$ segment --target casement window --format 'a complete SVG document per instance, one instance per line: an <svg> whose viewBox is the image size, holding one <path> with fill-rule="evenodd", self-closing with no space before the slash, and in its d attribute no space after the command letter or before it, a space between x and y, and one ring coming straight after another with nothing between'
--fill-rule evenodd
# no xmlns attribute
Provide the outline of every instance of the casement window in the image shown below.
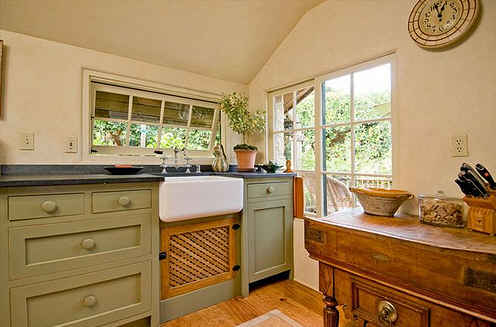
<svg viewBox="0 0 496 327"><path fill-rule="evenodd" d="M393 92L392 87L393 57L385 57L380 59L338 72L322 76L311 81L269 93L269 104L272 109L269 115L269 122L271 129L269 143L269 157L280 163L291 159L295 172L304 177L305 197L305 211L309 214L327 214L358 205L356 200L349 190L349 186L390 188L392 184L392 148L392 104Z"/></svg>
<svg viewBox="0 0 496 327"><path fill-rule="evenodd" d="M215 101L204 101L188 97L144 91L133 88L112 85L92 81L90 88L91 103L90 128L90 141L91 153L102 154L133 155L153 155L155 150L170 151L174 149L185 149L193 156L209 156L213 144L221 141L220 116L218 105Z"/></svg>

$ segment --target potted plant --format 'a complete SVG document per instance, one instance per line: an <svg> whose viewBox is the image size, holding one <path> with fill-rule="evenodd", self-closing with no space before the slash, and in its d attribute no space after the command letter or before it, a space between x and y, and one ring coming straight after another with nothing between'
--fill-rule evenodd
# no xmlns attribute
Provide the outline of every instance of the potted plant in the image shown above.
<svg viewBox="0 0 496 327"><path fill-rule="evenodd" d="M247 136L261 134L265 129L265 112L259 111L251 114L248 110L248 97L234 92L234 93L223 96L220 102L220 108L227 116L230 128L235 132L242 135L243 143L234 146L233 150L235 151L237 159L239 171L253 171L254 167L257 150L257 147L246 143Z"/></svg>

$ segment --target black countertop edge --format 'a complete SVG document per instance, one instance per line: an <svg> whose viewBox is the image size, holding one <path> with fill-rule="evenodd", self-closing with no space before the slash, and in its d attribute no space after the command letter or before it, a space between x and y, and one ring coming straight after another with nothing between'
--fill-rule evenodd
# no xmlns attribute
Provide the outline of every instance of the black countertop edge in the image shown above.
<svg viewBox="0 0 496 327"><path fill-rule="evenodd" d="M0 187L38 186L69 185L95 184L118 183L154 182L163 181L163 177L150 174L126 175L87 174L82 174L80 175L29 175L7 176L0 176Z"/></svg>

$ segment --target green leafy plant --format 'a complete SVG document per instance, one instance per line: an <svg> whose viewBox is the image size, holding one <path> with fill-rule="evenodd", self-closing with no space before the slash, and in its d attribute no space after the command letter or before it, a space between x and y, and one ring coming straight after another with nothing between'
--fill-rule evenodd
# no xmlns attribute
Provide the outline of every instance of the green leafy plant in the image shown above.
<svg viewBox="0 0 496 327"><path fill-rule="evenodd" d="M248 110L248 97L235 92L223 96L220 102L220 108L227 116L229 120L229 127L235 132L243 136L244 143L247 135L257 135L262 133L265 129L265 111L258 111L254 113L250 113Z"/></svg>
<svg viewBox="0 0 496 327"><path fill-rule="evenodd" d="M259 149L255 146L246 144L239 144L233 147L234 150L243 150L256 151Z"/></svg>

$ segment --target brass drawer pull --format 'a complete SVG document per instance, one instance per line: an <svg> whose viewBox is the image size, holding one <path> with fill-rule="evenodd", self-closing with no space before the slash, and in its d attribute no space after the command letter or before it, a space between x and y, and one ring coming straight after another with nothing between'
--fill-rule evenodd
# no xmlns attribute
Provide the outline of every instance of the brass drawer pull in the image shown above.
<svg viewBox="0 0 496 327"><path fill-rule="evenodd" d="M118 202L121 206L126 207L127 207L131 204L131 200L127 196L123 196L119 198Z"/></svg>
<svg viewBox="0 0 496 327"><path fill-rule="evenodd" d="M274 192L274 187L273 186L269 186L268 188L267 186L266 192L269 194Z"/></svg>
<svg viewBox="0 0 496 327"><path fill-rule="evenodd" d="M390 257L387 256L383 254L373 254L372 256L376 261L385 262L391 262Z"/></svg>
<svg viewBox="0 0 496 327"><path fill-rule="evenodd" d="M41 207L44 212L51 214L49 213L54 213L57 209L57 204L53 201L48 200L43 202L42 201Z"/></svg>
<svg viewBox="0 0 496 327"><path fill-rule="evenodd" d="M392 303L383 300L378 303L378 320L388 326L392 326L398 319L398 313L396 309Z"/></svg>
<svg viewBox="0 0 496 327"><path fill-rule="evenodd" d="M92 295L87 295L89 296L84 297L82 301L82 305L86 307L93 307L97 304L97 300L96 296Z"/></svg>
<svg viewBox="0 0 496 327"><path fill-rule="evenodd" d="M87 250L91 250L95 248L96 247L96 243L93 239L89 238L90 239L86 239L82 240L81 245L82 248Z"/></svg>

